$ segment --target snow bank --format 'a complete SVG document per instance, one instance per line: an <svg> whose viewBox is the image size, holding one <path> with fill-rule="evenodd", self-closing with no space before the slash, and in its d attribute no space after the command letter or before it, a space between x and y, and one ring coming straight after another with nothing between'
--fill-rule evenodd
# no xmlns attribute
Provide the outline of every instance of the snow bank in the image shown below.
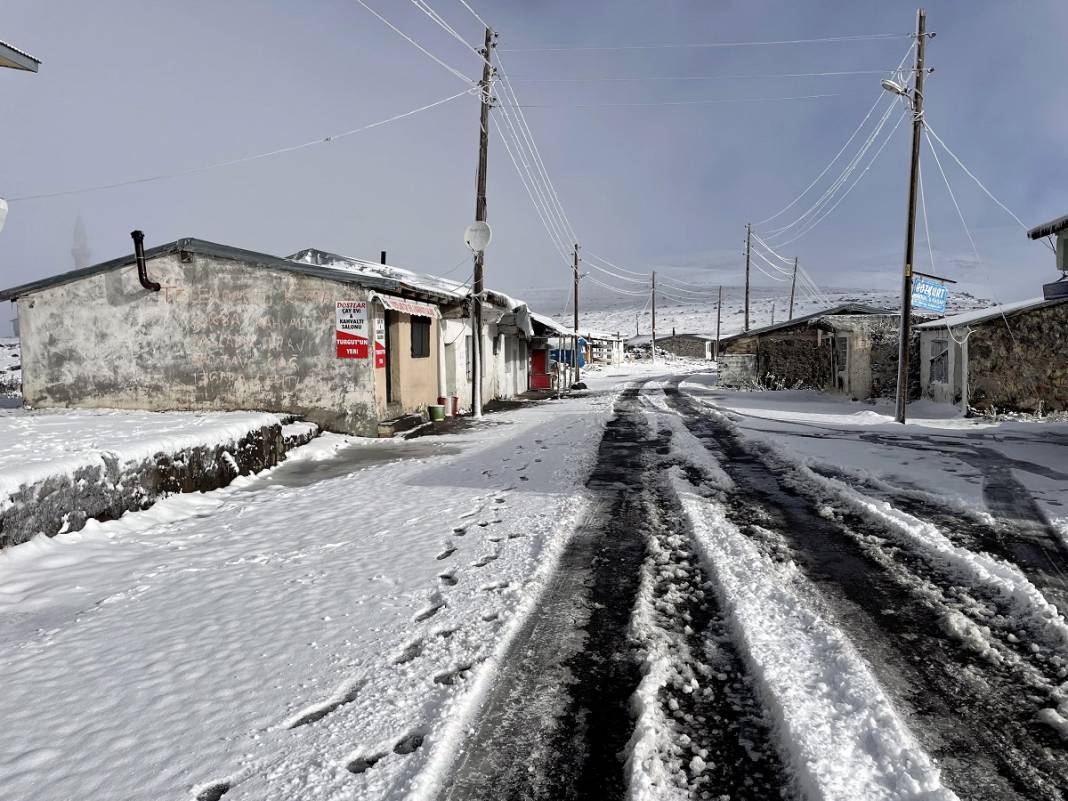
<svg viewBox="0 0 1068 801"><path fill-rule="evenodd" d="M764 556L753 543L729 522L721 505L695 495L692 486L676 473L674 483L696 536L699 551L716 584L716 589L740 650L778 726L780 739L806 798L828 801L902 801L906 799L948 801L957 797L942 785L938 770L897 715L872 672L841 631L816 611L803 588L804 580L793 563L775 563Z"/></svg>
<svg viewBox="0 0 1068 801"><path fill-rule="evenodd" d="M124 411L74 411L36 412L14 409L0 411L0 547L17 544L40 532L48 535L80 529L90 517L114 518L131 509L143 509L164 493L214 489L227 483L237 475L260 470L283 459L286 447L307 441L315 432L304 425L282 432L282 416L255 412L167 413Z"/></svg>

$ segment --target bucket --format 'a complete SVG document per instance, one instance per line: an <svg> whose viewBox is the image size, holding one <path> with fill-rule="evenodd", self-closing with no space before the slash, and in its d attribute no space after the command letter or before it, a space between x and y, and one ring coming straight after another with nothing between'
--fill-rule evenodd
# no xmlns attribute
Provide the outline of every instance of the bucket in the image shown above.
<svg viewBox="0 0 1068 801"><path fill-rule="evenodd" d="M429 419L433 422L437 422L445 420L445 405L435 404L428 406Z"/></svg>
<svg viewBox="0 0 1068 801"><path fill-rule="evenodd" d="M449 401L450 399L451 412L453 416L459 416L459 397L454 395L455 396L450 396Z"/></svg>
<svg viewBox="0 0 1068 801"><path fill-rule="evenodd" d="M453 416L453 410L451 400L449 397L443 396L438 396L437 401L438 405L444 406L444 412L446 417Z"/></svg>

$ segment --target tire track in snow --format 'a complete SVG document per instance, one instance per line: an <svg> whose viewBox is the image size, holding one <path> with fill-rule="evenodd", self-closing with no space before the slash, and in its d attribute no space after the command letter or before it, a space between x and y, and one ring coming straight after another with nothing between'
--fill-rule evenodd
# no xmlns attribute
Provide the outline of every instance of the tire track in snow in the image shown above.
<svg viewBox="0 0 1068 801"><path fill-rule="evenodd" d="M1029 684L1027 676L967 650L946 629L948 601L920 561L906 551L890 548L880 556L873 544L885 542L884 533L870 521L853 514L830 519L820 514L820 504L759 459L726 424L703 412L688 396L679 393L676 384L665 389L667 399L689 429L718 459L735 486L722 494L728 520L772 558L793 561L816 586L838 622L870 664L885 689L905 715L927 752L941 760L949 785L963 798L1064 799L1068 794L1068 757L1054 730L1036 720L1036 715L1050 704L1050 688Z"/></svg>

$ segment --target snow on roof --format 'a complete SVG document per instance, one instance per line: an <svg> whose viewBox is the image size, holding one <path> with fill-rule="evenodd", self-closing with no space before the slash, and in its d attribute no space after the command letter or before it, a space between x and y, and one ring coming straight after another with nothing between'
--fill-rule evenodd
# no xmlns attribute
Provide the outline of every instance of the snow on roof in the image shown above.
<svg viewBox="0 0 1068 801"><path fill-rule="evenodd" d="M41 61L29 54L1 40L0 41L0 66L29 71L37 72L37 68Z"/></svg>
<svg viewBox="0 0 1068 801"><path fill-rule="evenodd" d="M1063 298L1048 300L1040 298L1026 300L974 310L919 324L915 326L915 330L936 330L944 328L956 328L962 326L980 324L989 320L1004 316L1008 316L1068 301L1068 298Z"/></svg>
<svg viewBox="0 0 1068 801"><path fill-rule="evenodd" d="M531 312L530 315L532 319L550 330L563 335L571 332L561 324L547 315Z"/></svg>
<svg viewBox="0 0 1068 801"><path fill-rule="evenodd" d="M622 338L619 332L611 332L600 330L581 329L587 339L604 340L610 340L612 341L621 340Z"/></svg>
<svg viewBox="0 0 1068 801"><path fill-rule="evenodd" d="M358 275L392 280L414 290L448 296L460 301L468 297L470 292L468 284L439 276L417 272L387 264L359 259L352 257L329 253L310 248L287 257L289 260ZM524 301L494 290L486 290L486 300L491 304L511 310L526 305Z"/></svg>
<svg viewBox="0 0 1068 801"><path fill-rule="evenodd" d="M894 310L885 309L858 303L845 303L830 308L818 311L802 316L742 332L721 338L721 343L727 342L746 337L768 333L777 330L800 325L806 325L827 316L846 315L877 315L896 314Z"/></svg>
<svg viewBox="0 0 1068 801"><path fill-rule="evenodd" d="M1028 231L1029 238L1033 240L1060 233L1068 229L1068 215L1063 216L1033 228Z"/></svg>

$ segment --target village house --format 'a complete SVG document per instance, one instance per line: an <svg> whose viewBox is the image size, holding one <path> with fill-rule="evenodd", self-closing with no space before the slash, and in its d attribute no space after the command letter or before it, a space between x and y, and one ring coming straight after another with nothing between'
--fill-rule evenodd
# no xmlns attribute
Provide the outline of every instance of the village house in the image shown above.
<svg viewBox="0 0 1068 801"><path fill-rule="evenodd" d="M22 349L23 395L27 406L164 410L253 409L293 413L331 430L375 437L381 422L409 414L425 415L427 406L446 396L458 396L460 407L470 406L471 328L467 319L468 290L458 283L310 249L286 259L195 239L182 239L144 251L142 260L128 256L2 291L0 299L16 301ZM528 387L527 342L533 334L525 304L489 291L484 298L483 398L511 397Z"/></svg>
<svg viewBox="0 0 1068 801"><path fill-rule="evenodd" d="M849 303L720 339L721 359L731 357L731 374L742 376L755 376L755 380L770 386L813 388L842 394L855 400L892 396L896 389L900 315L896 312L860 304ZM913 363L910 373L916 372L913 395L919 392L919 375Z"/></svg>
<svg viewBox="0 0 1068 801"><path fill-rule="evenodd" d="M599 331L593 331L586 329L583 337L587 343L590 362L596 364L618 365L622 363L624 359L623 337L618 333Z"/></svg>
<svg viewBox="0 0 1068 801"><path fill-rule="evenodd" d="M712 360L714 348L715 338L703 335L686 333L674 334L668 337L658 337L656 341L657 349L680 357L701 360Z"/></svg>
<svg viewBox="0 0 1068 801"><path fill-rule="evenodd" d="M918 325L922 395L938 402L959 404L965 414L974 409L983 412L1003 411L1036 412L1068 410L1068 300L1068 296L1049 300L1043 298L1002 305L952 316Z"/></svg>

